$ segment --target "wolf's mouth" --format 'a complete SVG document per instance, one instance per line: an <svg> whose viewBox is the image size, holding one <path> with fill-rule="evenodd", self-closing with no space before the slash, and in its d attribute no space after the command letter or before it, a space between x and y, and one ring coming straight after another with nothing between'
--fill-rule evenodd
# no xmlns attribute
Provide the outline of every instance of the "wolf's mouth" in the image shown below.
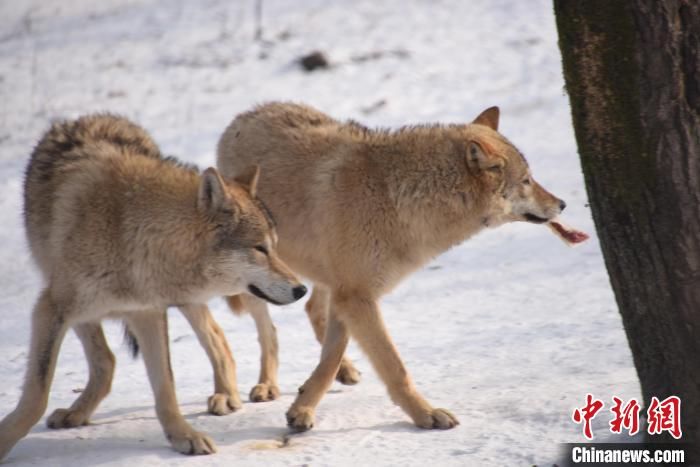
<svg viewBox="0 0 700 467"><path fill-rule="evenodd" d="M264 292L254 285L250 284L248 287L249 291L254 295L273 304L278 305L283 305L283 303L275 300L266 295Z"/></svg>
<svg viewBox="0 0 700 467"><path fill-rule="evenodd" d="M540 217L530 213L526 213L522 216L529 222L540 224L545 223L549 221L549 219Z"/></svg>

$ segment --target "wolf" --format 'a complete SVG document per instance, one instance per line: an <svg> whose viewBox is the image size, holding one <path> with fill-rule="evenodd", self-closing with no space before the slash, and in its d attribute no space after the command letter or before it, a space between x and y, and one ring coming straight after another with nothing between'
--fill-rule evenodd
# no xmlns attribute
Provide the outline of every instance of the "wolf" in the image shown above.
<svg viewBox="0 0 700 467"><path fill-rule="evenodd" d="M349 375L356 381L358 374L344 355L350 336L356 340L387 387L391 399L404 410L418 427L448 429L458 424L457 418L447 410L433 407L417 390L389 335L378 306L379 299L393 289L402 279L436 256L485 229L516 221L545 223L559 215L566 203L536 183L521 152L498 131L499 108L490 106L468 124L434 124L409 126L394 130L373 130L353 121L341 122L309 106L273 101L236 116L224 132L217 147L217 167L224 176L231 176L250 164L258 164L262 171L257 191L277 222L279 256L296 272L315 284L306 311L322 348L320 361L286 414L289 427L300 432L314 427L314 410L336 376ZM267 313L265 302L248 297L257 314ZM274 334L274 327L264 332Z"/></svg>
<svg viewBox="0 0 700 467"><path fill-rule="evenodd" d="M215 453L215 445L209 437L194 430L184 419L178 407L170 363L165 309L171 305L180 306L191 321L197 319L203 303L215 296L238 294L246 291L274 303L283 304L298 300L307 290L276 254L276 236L271 220L255 193L260 170L254 166L225 179L212 167L201 173L164 157L145 130L123 118L106 114L55 122L35 147L27 167L24 188L24 218L29 248L46 284L33 310L28 365L22 395L16 408L0 422L0 460L31 429L46 409L59 348L67 330L72 328L82 343L89 366L89 380L85 390L69 409L59 409L48 418L49 427L69 427L84 424L110 388L115 363L99 322L106 318L123 319L140 347L155 398L156 413L168 440L175 450L189 455ZM200 320L199 327L206 330L207 321Z"/></svg>

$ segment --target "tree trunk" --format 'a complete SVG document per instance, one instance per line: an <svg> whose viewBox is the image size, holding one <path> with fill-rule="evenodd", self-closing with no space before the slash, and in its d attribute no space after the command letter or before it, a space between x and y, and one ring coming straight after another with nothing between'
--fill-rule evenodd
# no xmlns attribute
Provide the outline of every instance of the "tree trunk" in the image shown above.
<svg viewBox="0 0 700 467"><path fill-rule="evenodd" d="M644 401L648 408L653 395L662 399L675 394L682 399L683 442L687 442L696 462L700 462L700 261L700 3L696 0L554 0L566 86L570 99L575 132L593 216L610 278L641 384ZM668 441L671 437L664 435L650 441Z"/></svg>

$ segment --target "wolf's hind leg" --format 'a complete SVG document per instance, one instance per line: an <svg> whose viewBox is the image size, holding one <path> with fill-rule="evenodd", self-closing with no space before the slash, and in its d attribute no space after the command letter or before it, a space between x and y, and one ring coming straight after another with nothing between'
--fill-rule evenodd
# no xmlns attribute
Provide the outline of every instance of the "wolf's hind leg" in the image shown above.
<svg viewBox="0 0 700 467"><path fill-rule="evenodd" d="M181 414L176 397L174 382L170 361L168 341L167 318L165 310L134 312L125 313L124 319L135 336L142 352L148 375L155 399L156 412L166 436L175 450L185 454L209 454L216 451L215 445L209 437L194 430Z"/></svg>
<svg viewBox="0 0 700 467"><path fill-rule="evenodd" d="M115 357L109 348L100 323L84 323L76 325L73 329L81 341L89 367L89 379L87 385L75 402L67 409L57 409L47 418L47 427L52 428L68 428L87 425L92 414L99 404L110 391L115 365Z"/></svg>
<svg viewBox="0 0 700 467"><path fill-rule="evenodd" d="M320 361L310 377L306 381L299 390L299 394L286 414L288 426L295 431L304 431L313 427L315 409L323 396L331 385L338 369L349 340L349 335L345 324L337 319L335 312L331 310L325 335Z"/></svg>
<svg viewBox="0 0 700 467"><path fill-rule="evenodd" d="M47 407L49 392L55 369L59 349L68 328L67 317L69 310L52 300L51 293L48 288L42 292L33 312L32 319L31 339L27 370L21 398L16 408L0 422L0 460L4 458L17 441L26 435L32 427L43 415Z"/></svg>
<svg viewBox="0 0 700 467"><path fill-rule="evenodd" d="M305 306L308 318L312 325L314 332L319 343L323 344L330 304L330 290L323 286L315 285L311 295ZM337 373L335 379L341 383L347 385L353 385L359 382L361 373L356 369L351 361L344 355Z"/></svg>
<svg viewBox="0 0 700 467"><path fill-rule="evenodd" d="M180 306L180 309L193 328L201 345L205 350L213 368L215 389L214 394L208 398L208 412L217 415L225 415L238 410L243 406L237 389L236 364L223 331L212 316L210 311L205 304Z"/></svg>
<svg viewBox="0 0 700 467"><path fill-rule="evenodd" d="M271 319L266 302L258 298L248 295L240 295L245 308L252 316L256 325L261 352L261 365L258 383L251 389L249 397L252 402L261 402L273 400L278 398L280 394L277 380L278 362L278 345L276 329Z"/></svg>

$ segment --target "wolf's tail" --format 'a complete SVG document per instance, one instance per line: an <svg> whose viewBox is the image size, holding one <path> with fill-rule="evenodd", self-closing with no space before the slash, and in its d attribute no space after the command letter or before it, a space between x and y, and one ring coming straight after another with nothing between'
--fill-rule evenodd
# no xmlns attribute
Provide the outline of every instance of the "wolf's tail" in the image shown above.
<svg viewBox="0 0 700 467"><path fill-rule="evenodd" d="M124 344L128 347L131 354L134 359L138 357L140 350L138 342L135 336L131 331L125 321L123 325Z"/></svg>

